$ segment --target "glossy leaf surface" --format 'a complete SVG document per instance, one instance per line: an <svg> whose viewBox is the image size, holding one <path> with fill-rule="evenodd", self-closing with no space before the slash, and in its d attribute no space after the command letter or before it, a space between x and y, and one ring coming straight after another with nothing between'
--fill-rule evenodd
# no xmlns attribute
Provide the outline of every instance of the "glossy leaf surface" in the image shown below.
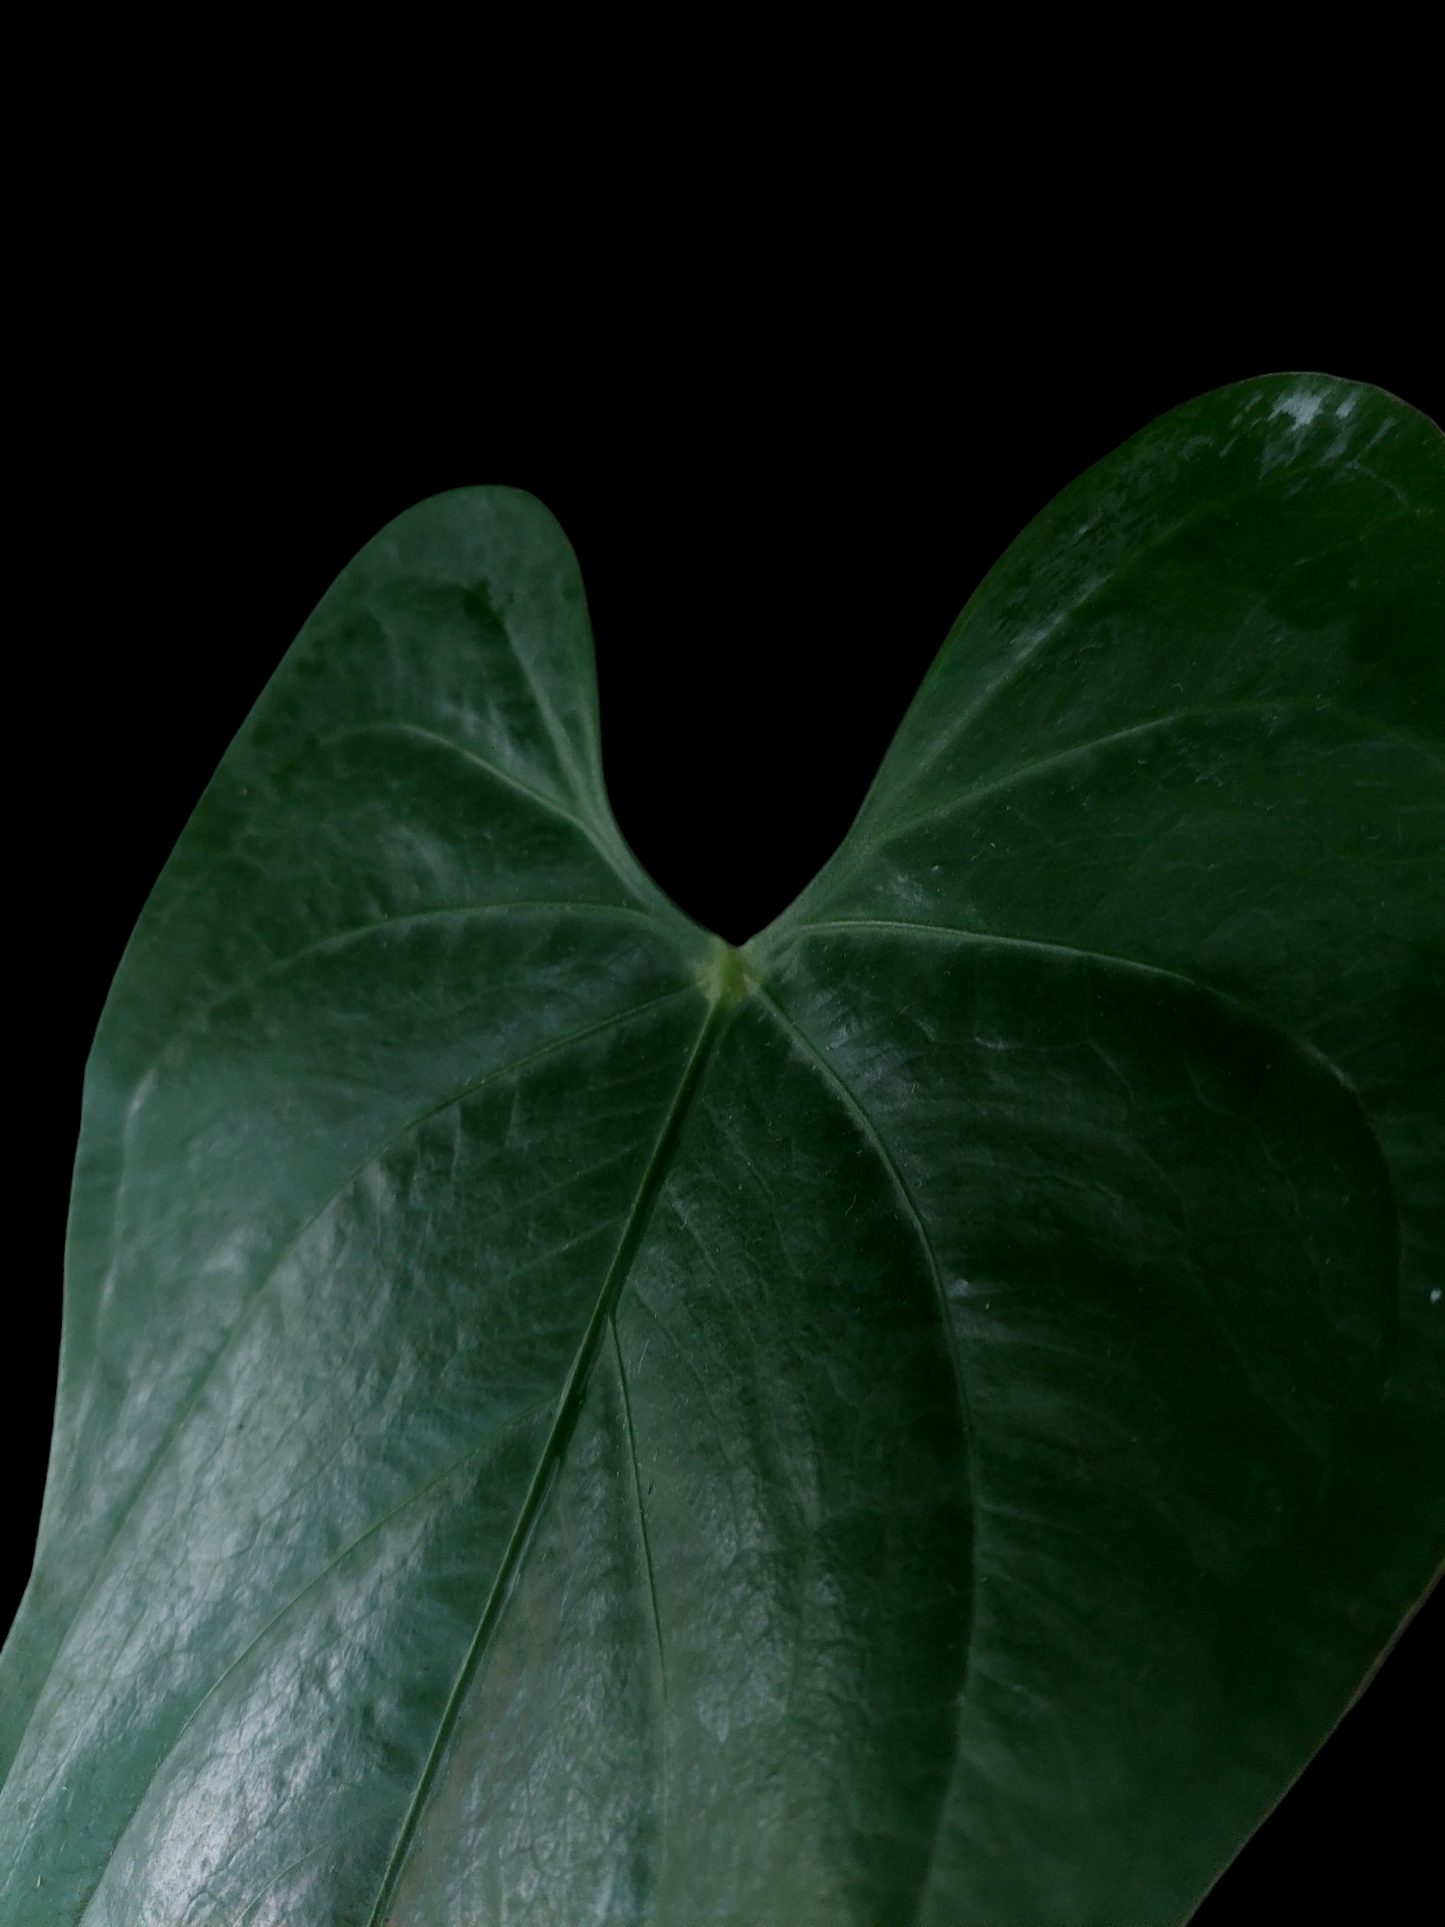
<svg viewBox="0 0 1445 1927"><path fill-rule="evenodd" d="M1445 1538L1445 1143L1442 1139L1445 463L1437 430L1378 391L1301 375L1223 389L1156 422L1058 498L997 565L950 635L840 853L773 927L735 953L668 904L627 854L603 794L588 620L571 550L535 500L503 489L438 496L391 524L334 585L245 724L157 886L119 971L91 1059L73 1205L58 1424L35 1577L3 1659L0 1921L104 1923L597 1923L1049 1927L1180 1921L1318 1745L1433 1572Z"/></svg>

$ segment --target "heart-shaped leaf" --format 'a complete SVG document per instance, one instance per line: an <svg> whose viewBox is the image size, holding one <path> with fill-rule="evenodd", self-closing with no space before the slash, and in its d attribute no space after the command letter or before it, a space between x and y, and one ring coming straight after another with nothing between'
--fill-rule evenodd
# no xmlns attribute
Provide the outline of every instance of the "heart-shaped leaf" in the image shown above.
<svg viewBox="0 0 1445 1927"><path fill-rule="evenodd" d="M1445 457L1435 428L1381 392L1310 375L1243 383L1167 415L1063 493L998 563L944 645L841 851L786 914L739 953L695 927L641 873L616 832L601 781L589 628L572 553L544 508L509 490L465 490L421 504L372 541L326 596L228 753L157 886L117 976L90 1062L71 1227L58 1421L35 1576L4 1656L0 1919L113 1927L260 1923L1079 1927L1180 1921L1324 1737L1432 1573L1442 1545L1445 1157L1441 1134Z"/></svg>

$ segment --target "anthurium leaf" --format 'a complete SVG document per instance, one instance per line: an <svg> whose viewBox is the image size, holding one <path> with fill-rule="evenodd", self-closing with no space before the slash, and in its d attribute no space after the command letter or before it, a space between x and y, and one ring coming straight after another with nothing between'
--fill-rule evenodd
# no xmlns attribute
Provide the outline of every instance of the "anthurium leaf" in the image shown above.
<svg viewBox="0 0 1445 1927"><path fill-rule="evenodd" d="M763 1927L1152 1927L1182 1920L1320 1743L1433 1573L1445 1539L1445 1145L1442 1141L1445 453L1430 423L1374 389L1292 375L1223 389L1162 418L1064 492L997 564L945 643L842 849L786 913L740 953L692 925L637 869L604 798L588 622L571 550L541 505L510 490L464 490L423 503L377 536L330 590L240 732L158 884L118 972L90 1060L70 1234L59 1410L35 1576L4 1656L0 1919L11 1922Z"/></svg>

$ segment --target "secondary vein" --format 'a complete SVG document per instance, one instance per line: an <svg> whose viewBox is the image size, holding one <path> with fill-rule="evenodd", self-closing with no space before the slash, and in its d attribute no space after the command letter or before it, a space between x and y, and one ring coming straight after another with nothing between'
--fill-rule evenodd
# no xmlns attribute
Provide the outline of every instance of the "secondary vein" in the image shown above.
<svg viewBox="0 0 1445 1927"><path fill-rule="evenodd" d="M759 985L759 1001L781 1025L819 1076L837 1093L856 1120L887 1175L926 1259L953 1374L964 1437L964 1460L969 1510L970 1603L955 1718L954 1753L956 1759L959 1722L968 1681L975 1615L973 1597L973 1537L979 1510L974 1467L973 1428L963 1359L947 1298L936 1249L897 1162L868 1111L843 1077L767 989ZM946 1787L942 1795L920 1893L920 1912L931 1874L946 1797Z"/></svg>

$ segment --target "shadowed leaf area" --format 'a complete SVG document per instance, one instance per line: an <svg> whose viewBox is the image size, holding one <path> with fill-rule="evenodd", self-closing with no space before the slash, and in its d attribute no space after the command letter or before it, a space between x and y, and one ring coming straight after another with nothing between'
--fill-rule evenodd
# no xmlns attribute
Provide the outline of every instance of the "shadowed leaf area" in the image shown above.
<svg viewBox="0 0 1445 1927"><path fill-rule="evenodd" d="M571 549L541 504L509 489L466 489L425 501L378 534L326 594L228 752L151 896L117 974L90 1058L70 1229L57 1425L35 1572L0 1670L0 1920L12 1927L1155 1927L1182 1922L1329 1732L1434 1572L1445 1540L1445 1105L1445 649L1445 454L1436 428L1385 393L1319 376L1277 376L1221 390L1164 416L1062 493L997 564L946 639L843 846L783 916L738 952L693 924L644 875L617 832L602 782L589 618Z"/></svg>

